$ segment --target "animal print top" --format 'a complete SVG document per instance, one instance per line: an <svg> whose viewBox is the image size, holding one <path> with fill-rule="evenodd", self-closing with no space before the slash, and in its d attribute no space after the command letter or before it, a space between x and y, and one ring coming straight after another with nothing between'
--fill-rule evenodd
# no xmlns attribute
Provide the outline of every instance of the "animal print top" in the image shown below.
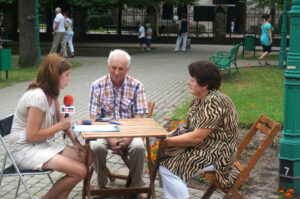
<svg viewBox="0 0 300 199"><path fill-rule="evenodd" d="M201 101L201 98L194 97L189 107L189 111L187 121L187 126L191 132L195 129L203 129L210 128L214 129L202 142L195 146L187 148L185 152L178 156L172 157L167 157L161 160L160 165L167 168L176 175L186 181L191 177L192 177L202 169L213 164L216 170L216 175L218 180L224 189L229 189L237 177L239 173L237 169L233 165L237 148L236 149L238 134L238 115L234 105L229 97L220 91L215 90L209 92L205 99Z"/></svg>

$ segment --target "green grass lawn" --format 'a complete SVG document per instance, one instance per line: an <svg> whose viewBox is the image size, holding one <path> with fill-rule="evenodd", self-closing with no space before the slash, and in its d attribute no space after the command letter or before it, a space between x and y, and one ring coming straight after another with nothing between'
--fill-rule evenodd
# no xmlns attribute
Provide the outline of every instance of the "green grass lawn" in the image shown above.
<svg viewBox="0 0 300 199"><path fill-rule="evenodd" d="M231 98L237 109L239 116L239 123L240 127L245 128L251 127L253 123L257 120L260 114L264 114L268 117L282 124L283 122L283 112L284 90L284 70L278 70L277 67L254 67L250 68L240 68L239 73L233 72L235 78L237 80L233 83L227 80L222 83L221 90L225 93ZM183 104L182 107L176 109L172 118L172 120L180 121L181 120L185 120L188 107L190 100L189 100ZM222 75L223 77L227 75L226 71L222 71Z"/></svg>
<svg viewBox="0 0 300 199"><path fill-rule="evenodd" d="M255 56L251 55L252 56L247 55L243 56L242 54L238 55L237 59L250 60L257 60L260 56L262 52L256 52L256 55ZM267 58L269 60L278 60L279 56L278 54L272 54L272 53L268 55Z"/></svg>
<svg viewBox="0 0 300 199"><path fill-rule="evenodd" d="M12 58L12 70L10 71L8 71L8 79L6 79L6 72L4 71L0 71L0 88L3 87L5 87L15 83L26 81L35 78L38 70L38 66L37 68L33 68L19 69L17 66L18 58ZM79 67L82 66L82 63L78 62L71 61L72 67L73 68Z"/></svg>

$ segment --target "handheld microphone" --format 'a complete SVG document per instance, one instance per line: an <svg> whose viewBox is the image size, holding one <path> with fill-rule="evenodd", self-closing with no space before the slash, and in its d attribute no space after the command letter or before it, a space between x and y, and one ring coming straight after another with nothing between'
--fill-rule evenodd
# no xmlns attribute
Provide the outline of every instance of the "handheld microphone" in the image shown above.
<svg viewBox="0 0 300 199"><path fill-rule="evenodd" d="M68 118L70 114L71 114L75 113L75 109L73 105L72 107L73 103L73 96L69 95L66 95L64 98L64 106L61 106L61 113L64 113L65 114L64 118ZM63 137L65 140L66 134L66 133L64 133ZM66 130L63 131L66 132Z"/></svg>

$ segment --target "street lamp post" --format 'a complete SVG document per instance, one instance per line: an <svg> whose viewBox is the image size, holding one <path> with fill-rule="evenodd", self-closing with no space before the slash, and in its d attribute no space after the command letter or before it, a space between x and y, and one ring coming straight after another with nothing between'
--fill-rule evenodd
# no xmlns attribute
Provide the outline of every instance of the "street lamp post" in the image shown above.
<svg viewBox="0 0 300 199"><path fill-rule="evenodd" d="M299 37L300 33L300 0L292 0L293 5L289 13L290 17L290 50L288 54L287 61L287 65L285 74L285 78L284 111L284 127L282 132L284 136L280 140L280 151L279 158L280 162L279 177L279 188L294 189L295 191L295 195L300 195L300 41Z"/></svg>
<svg viewBox="0 0 300 199"><path fill-rule="evenodd" d="M281 34L281 44L279 58L279 63L278 67L279 69L283 69L286 64L286 51L287 29L287 4L286 0L284 0L283 3L282 21Z"/></svg>

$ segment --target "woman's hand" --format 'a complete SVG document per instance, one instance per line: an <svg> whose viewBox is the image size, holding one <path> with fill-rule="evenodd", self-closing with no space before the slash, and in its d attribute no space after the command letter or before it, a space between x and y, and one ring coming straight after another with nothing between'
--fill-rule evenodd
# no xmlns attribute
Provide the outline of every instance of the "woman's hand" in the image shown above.
<svg viewBox="0 0 300 199"><path fill-rule="evenodd" d="M74 141L73 140L73 144L76 151L77 151L78 157L81 157L81 153L85 153L85 147L81 144L80 143L77 139Z"/></svg>
<svg viewBox="0 0 300 199"><path fill-rule="evenodd" d="M70 130L71 128L71 118L70 117L66 118L62 117L61 118L59 122L62 130Z"/></svg>

